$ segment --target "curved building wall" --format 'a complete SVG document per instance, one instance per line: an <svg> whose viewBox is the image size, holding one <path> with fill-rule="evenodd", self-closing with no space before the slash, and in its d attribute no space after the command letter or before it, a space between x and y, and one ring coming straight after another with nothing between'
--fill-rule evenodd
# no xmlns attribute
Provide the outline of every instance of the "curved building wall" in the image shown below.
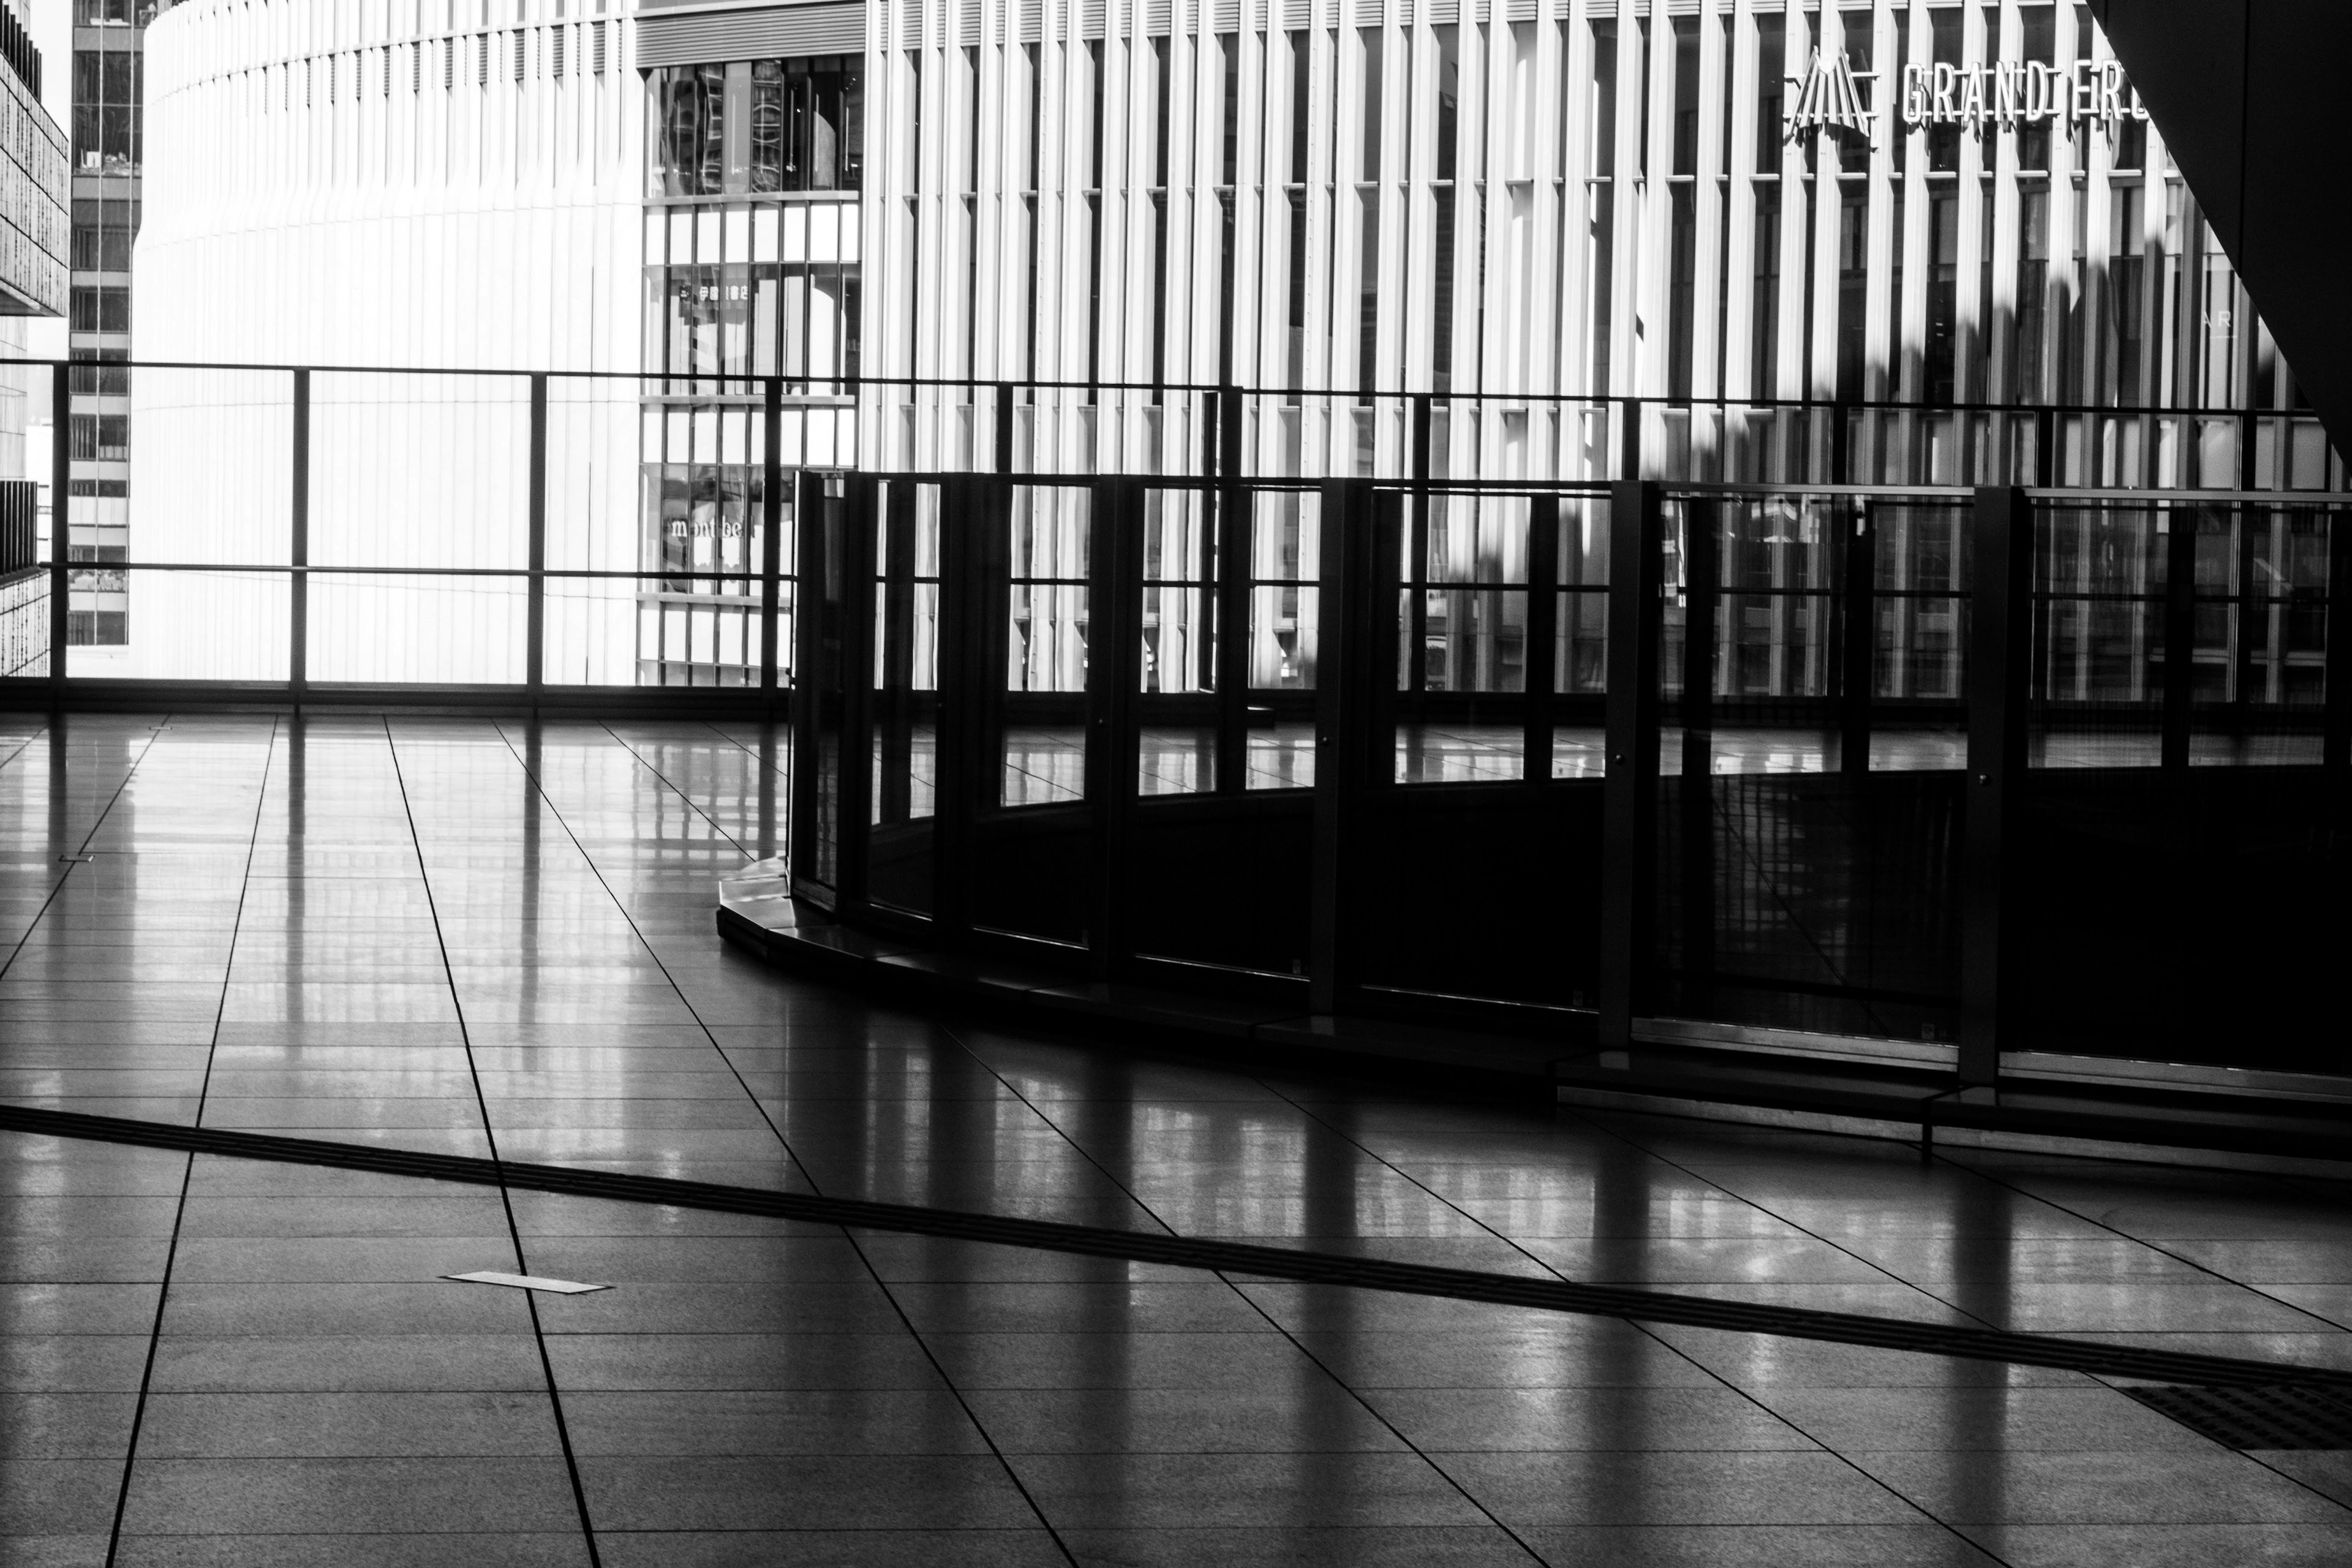
<svg viewBox="0 0 2352 1568"><path fill-rule="evenodd" d="M2293 382L2083 0L1957 5L1927 0L901 0L888 5L869 48L867 375L1292 388L1252 407L1248 460L1262 473L1402 472L1412 432L1405 408L1368 393L1483 394L1498 400L1440 415L1437 472L1587 477L1606 471L1620 447L1605 416L1553 400L1631 397L2296 407ZM1080 391L1050 399L1014 443L1046 468L1195 469L1201 430L1184 399ZM2235 476L2231 439L2122 420L2088 433L2064 477L2089 484L2200 483ZM1651 450L1656 471L1793 477L1765 417L1695 416ZM1945 418L1862 441L1854 478L1963 481L1990 473L1984 436ZM947 389L876 424L867 458L886 468L954 465L974 418Z"/></svg>
<svg viewBox="0 0 2352 1568"><path fill-rule="evenodd" d="M146 208L133 262L141 361L634 372L640 353L643 100L621 17L561 0L187 0L147 31ZM311 378L310 560L320 564L517 567L525 563L530 395L521 377L366 375L318 372ZM278 563L288 560L293 380L288 374L141 371L132 378L132 489L142 495L139 558L158 562ZM481 577L464 583L319 575L310 589L308 677L316 680L519 681L523 674L521 582ZM635 455L639 414L635 383L554 379L549 395L549 566L634 571L639 563ZM286 674L284 576L132 573L138 642L172 657L146 675L274 679ZM572 581L550 587L547 678L552 681L629 681L635 584Z"/></svg>

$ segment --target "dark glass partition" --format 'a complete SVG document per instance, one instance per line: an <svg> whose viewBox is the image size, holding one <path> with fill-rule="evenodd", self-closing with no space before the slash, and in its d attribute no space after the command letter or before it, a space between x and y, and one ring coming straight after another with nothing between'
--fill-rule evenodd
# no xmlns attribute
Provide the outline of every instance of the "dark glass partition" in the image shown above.
<svg viewBox="0 0 2352 1568"><path fill-rule="evenodd" d="M1677 486L889 474L803 485L795 867L799 889L849 920L940 947L1058 965L1069 977L1252 998L1275 1010L1471 1021L1553 1037L1569 1055L1641 1028L1756 1042L1848 1036L1983 1076L2001 1052L2033 1050L2345 1070L2326 994L2349 924L2337 898L2352 738L2352 649L2327 640L2328 606L2347 592L2342 509L2321 496L1720 484ZM1610 671L1625 671L1654 698L1611 705Z"/></svg>

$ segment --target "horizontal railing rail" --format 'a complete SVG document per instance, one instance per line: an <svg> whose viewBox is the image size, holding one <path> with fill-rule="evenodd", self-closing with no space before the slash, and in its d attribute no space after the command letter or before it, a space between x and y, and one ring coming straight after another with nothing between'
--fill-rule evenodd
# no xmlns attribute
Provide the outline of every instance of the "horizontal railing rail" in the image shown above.
<svg viewBox="0 0 2352 1568"><path fill-rule="evenodd" d="M0 573L11 580L5 683L18 694L38 682L58 703L79 683L115 681L110 663L75 651L99 643L100 605L161 578L268 582L268 603L236 614L285 622L281 650L219 679L247 690L274 686L297 703L314 688L507 689L525 701L546 694L556 665L567 688L726 679L742 702L772 710L792 683L799 579L790 562L797 487L815 475L821 490L860 468L940 487L982 474L1043 492L1081 491L1117 471L1171 495L1311 497L1334 481L1361 478L1414 508L1445 498L1594 500L1628 478L1656 479L1667 507L1773 499L1843 509L1964 504L1974 483L1926 473L1895 433L1955 418L1992 420L1957 464L2023 483L2029 501L2087 509L2304 508L2331 516L2352 503L2331 447L2315 470L2307 459L2319 426L2307 410L1762 397L1699 399L1476 390L1313 388L872 375L792 376L720 368L620 370L20 358L0 362L49 372L55 407L70 408L72 386L97 374L129 393L141 428L190 413L235 413L229 461L175 494L177 475L127 497L129 529L85 548L79 516L92 498L123 494L111 463L135 449L70 417L53 423L50 472L65 476L44 550L28 503L8 512ZM313 668L320 638L348 635L335 595L355 582L512 595L467 611L521 640L450 674L369 682ZM354 453L439 394L406 391L451 376L509 387L510 405L466 405L510 422L507 445L472 460L499 470L457 521L421 503L379 516L374 532L341 526L338 511L364 504L352 474L373 470L400 486L441 475L457 462L430 443L400 454L404 467L353 469ZM1078 444L1024 453L1013 415L1100 395L1138 415L1145 398L1183 403L1185 424L1167 444ZM1496 427L1473 437L1478 409L1575 409L1594 416L1574 459L1584 471L1486 473ZM1673 447L1676 419L1744 413L1798 422L1748 456L1778 475L1736 472L1730 457ZM1380 404L1379 435L1345 458L1337 423L1287 458L1275 450L1297 404L1316 400L1357 408ZM696 428L689 459L629 449L630 430L697 420L712 387L751 407L711 410L737 422L715 443ZM2084 457L2118 422L2171 421L2164 449L2140 442L2139 484L2062 484L2067 472L2112 479L2119 462ZM597 615L605 638L635 635L631 650L585 659L551 643L551 618ZM803 429L788 462L782 419L814 399L851 410L823 449ZM164 526L194 498L238 515L240 531L215 540ZM969 420L954 439L915 436L915 399L955 398ZM588 437L568 428L561 456L551 449L551 425L585 416L607 421ZM196 381L174 402L170 377L267 378L268 389ZM949 462L908 465L887 459L925 441ZM184 636L264 635L233 616ZM582 505L604 506L603 535L585 541ZM1289 592L1297 584L1255 574L1250 592ZM26 596L26 568L47 578L37 603ZM1076 581L1046 574L1020 579L1041 590ZM1889 583L1888 602L1929 592ZM1778 584L1756 592L1801 598L1807 589ZM618 630L631 604L640 618L634 635ZM353 395L338 380L386 383ZM1565 444L1535 468L1570 463ZM2154 483L2168 473L2216 483Z"/></svg>

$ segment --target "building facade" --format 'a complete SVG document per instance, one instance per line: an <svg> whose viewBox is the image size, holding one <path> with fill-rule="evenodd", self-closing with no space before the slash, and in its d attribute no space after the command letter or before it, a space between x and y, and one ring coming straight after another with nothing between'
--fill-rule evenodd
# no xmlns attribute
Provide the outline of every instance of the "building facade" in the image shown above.
<svg viewBox="0 0 2352 1568"><path fill-rule="evenodd" d="M154 167L136 271L153 357L615 373L613 382L560 384L551 456L551 561L638 575L559 586L551 679L727 685L756 679L767 378L776 377L783 468L1018 467L1044 471L1201 472L1212 387L1239 385L1242 463L1264 474L1601 478L1634 464L1649 475L1964 483L2031 471L2050 439L2062 482L2132 486L2339 482L2315 422L2248 426L2236 413L2297 408L2295 384L2080 0L1806 4L1756 0L924 0L598 8L604 0L375 0L339 6L187 0L152 30ZM518 382L431 388L345 377L336 484L311 513L361 563L499 563L516 557ZM472 617L422 679L516 668L517 593L331 584L355 628L339 670L395 676L365 654L367 616ZM202 474L222 446L225 397L267 425L285 393L226 393L183 375L139 391L158 476ZM255 512L228 474L181 490L173 537L217 548ZM1020 384L1010 430L996 429L1000 383ZM2067 409L2046 435L2020 405Z"/></svg>
<svg viewBox="0 0 2352 1568"><path fill-rule="evenodd" d="M27 321L65 312L68 300L68 138L41 105L44 61L16 7L0 5L0 360L22 360L27 353ZM38 490L27 451L29 373L23 364L0 364L0 678L46 673L49 636L49 574L37 564L46 552Z"/></svg>
<svg viewBox="0 0 2352 1568"><path fill-rule="evenodd" d="M626 22L600 0L419 0L320 5L307 0L186 0L150 29L148 197L133 265L142 359L492 372L478 376L315 373L310 380L310 559L373 568L444 565L496 573L529 564L530 372L548 371L548 564L620 576L562 579L549 595L546 678L567 684L631 683L641 545L636 496L645 89L631 68ZM142 371L135 386L134 484L169 488L175 504L143 516L141 555L158 560L281 563L289 559L290 374ZM523 678L527 595L518 576L442 581L383 573L311 580L308 676L322 681L503 682ZM283 679L288 584L282 574L131 574L133 604L179 652L141 674Z"/></svg>
<svg viewBox="0 0 2352 1568"><path fill-rule="evenodd" d="M108 567L127 559L129 533L130 372L121 366L131 354L131 256L142 206L143 31L157 13L157 0L73 0L71 277L68 354L88 366L73 372L69 412L72 468L67 483L70 556L84 565L73 573L68 637L76 647L119 647L129 639L129 593L123 572Z"/></svg>
<svg viewBox="0 0 2352 1568"><path fill-rule="evenodd" d="M1763 400L2294 408L2294 386L2084 5L2054 3L1783 5L1768 0L1411 0L973 4L877 7L868 77L870 268L863 336L869 375L1290 388L1253 404L1248 460L1265 472L1399 472L1409 460L1406 411L1378 393L1480 394L1451 407L1433 458L1440 471L1585 477L1609 470L1623 443L1591 399L1636 396L1729 405L1667 419L1644 447L1656 472L1791 474L1822 459L1785 443ZM1039 463L1192 466L1200 437L1161 397L1069 399L1040 426ZM1982 426L1934 420L1856 426L1853 477L1958 482L1993 465ZM2194 482L2225 462L2226 436L2122 422L2080 445L2109 483ZM955 416L922 412L873 432L877 461L926 468L956 456Z"/></svg>

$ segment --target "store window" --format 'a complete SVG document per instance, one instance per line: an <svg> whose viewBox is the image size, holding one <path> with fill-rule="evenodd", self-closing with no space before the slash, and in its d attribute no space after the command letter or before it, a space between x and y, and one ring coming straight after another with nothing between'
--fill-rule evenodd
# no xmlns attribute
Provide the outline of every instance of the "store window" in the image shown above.
<svg viewBox="0 0 2352 1568"><path fill-rule="evenodd" d="M653 134L649 195L657 199L857 190L862 179L862 64L856 57L830 56L656 68L648 77Z"/></svg>

